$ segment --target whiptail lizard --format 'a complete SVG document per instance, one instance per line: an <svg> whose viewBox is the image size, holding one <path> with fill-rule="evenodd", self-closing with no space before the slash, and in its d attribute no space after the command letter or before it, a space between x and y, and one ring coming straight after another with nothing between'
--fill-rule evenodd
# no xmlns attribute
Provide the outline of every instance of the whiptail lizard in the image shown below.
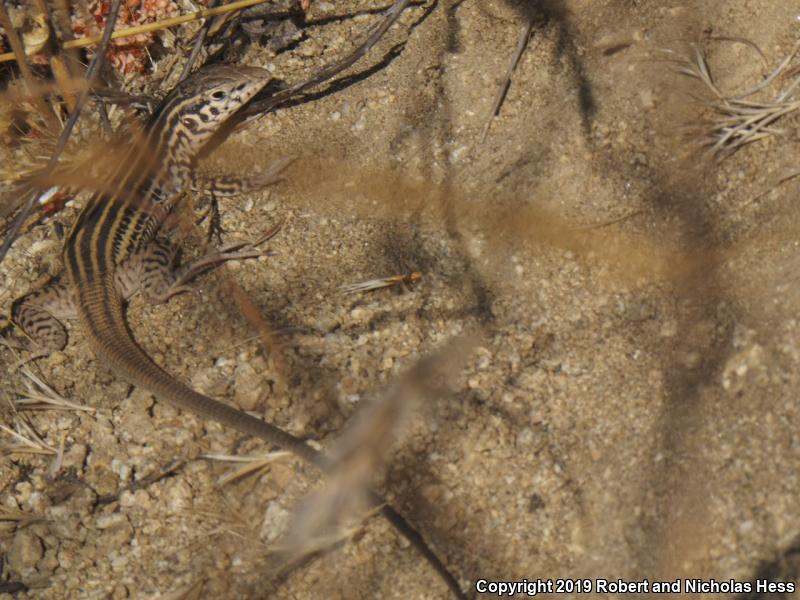
<svg viewBox="0 0 800 600"><path fill-rule="evenodd" d="M262 69L217 65L203 69L174 88L159 105L143 130L144 143L133 143L129 154L109 179L108 188L95 194L81 211L63 246L64 272L46 287L20 298L12 305L12 319L37 346L41 356L64 348L67 334L59 319L76 314L97 357L122 378L151 392L160 400L274 444L326 470L326 457L302 440L266 422L190 389L155 364L130 336L124 315L124 299L139 290L152 301L163 301L184 290L187 280L223 261L256 256L255 244L233 244L174 273L171 268L175 252L161 228L190 187L197 154L223 123L267 84L270 75ZM454 593L461 597L460 586L413 528L402 517L372 493L372 502L432 565Z"/></svg>

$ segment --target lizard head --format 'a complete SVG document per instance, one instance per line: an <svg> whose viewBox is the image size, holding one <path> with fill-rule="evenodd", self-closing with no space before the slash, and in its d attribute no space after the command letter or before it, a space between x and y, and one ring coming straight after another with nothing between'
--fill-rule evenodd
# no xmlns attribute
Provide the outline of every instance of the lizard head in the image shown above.
<svg viewBox="0 0 800 600"><path fill-rule="evenodd" d="M167 152L179 152L183 158L193 158L227 119L245 104L269 82L271 76L267 70L251 67L240 67L225 65L214 65L204 67L176 86L161 102L151 118L149 129L158 133L162 140L171 140Z"/></svg>

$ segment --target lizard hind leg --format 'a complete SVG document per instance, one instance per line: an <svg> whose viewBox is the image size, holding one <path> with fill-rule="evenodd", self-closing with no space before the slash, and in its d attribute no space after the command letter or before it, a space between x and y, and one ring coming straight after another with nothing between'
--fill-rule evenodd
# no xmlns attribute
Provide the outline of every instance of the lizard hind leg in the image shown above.
<svg viewBox="0 0 800 600"><path fill-rule="evenodd" d="M57 276L44 286L14 301L11 308L11 320L25 335L30 340L34 354L24 360L25 362L47 356L64 348L67 343L67 332L61 320L74 318L77 316L73 294L68 286Z"/></svg>
<svg viewBox="0 0 800 600"><path fill-rule="evenodd" d="M115 284L118 292L127 300L138 291L151 303L158 303L166 301L170 296L169 292L172 282L171 274L176 258L178 249L171 241L162 237L153 240L142 249L119 265L115 273Z"/></svg>
<svg viewBox="0 0 800 600"><path fill-rule="evenodd" d="M129 298L138 288L147 300L152 303L165 303L173 296L190 290L189 282L228 261L255 258L265 255L265 251L257 248L271 238L281 229L279 224L254 242L236 242L225 245L217 250L173 269L176 254L176 250L172 243L162 238L154 240L141 252L133 256L117 270L117 286L124 297Z"/></svg>

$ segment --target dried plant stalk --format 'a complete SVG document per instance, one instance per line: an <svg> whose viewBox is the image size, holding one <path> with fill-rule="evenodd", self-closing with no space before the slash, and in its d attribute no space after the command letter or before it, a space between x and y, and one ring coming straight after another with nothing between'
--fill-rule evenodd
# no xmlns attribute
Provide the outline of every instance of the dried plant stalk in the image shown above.
<svg viewBox="0 0 800 600"><path fill-rule="evenodd" d="M18 390L19 397L12 402L16 410L65 410L82 411L92 413L96 412L96 408L71 402L63 397L25 365L20 368L20 372L25 377L24 390Z"/></svg>
<svg viewBox="0 0 800 600"><path fill-rule="evenodd" d="M779 66L755 86L739 94L729 94L722 91L715 82L705 54L699 47L693 46L692 56L678 56L672 51L666 52L677 65L678 72L701 82L706 90L714 96L713 100L699 100L711 112L711 116L699 124L700 142L718 157L726 157L745 145L775 135L785 133L782 129L775 127L775 123L782 118L800 109L800 100L792 99L800 81L800 75L796 76L784 90L778 93L769 93L772 86L782 75L790 73L788 67L800 48L800 44L796 44L792 50ZM753 43L738 39L722 41L737 41L746 43L763 55ZM748 99L761 93L764 99Z"/></svg>
<svg viewBox="0 0 800 600"><path fill-rule="evenodd" d="M152 23L145 24L134 27L122 29L113 33L111 39L113 40L161 30L192 21L206 18L264 3L269 0L241 0L215 8L206 9ZM67 49L85 47L100 42L100 35L66 41L61 48ZM14 52L0 54L0 62L15 60Z"/></svg>
<svg viewBox="0 0 800 600"><path fill-rule="evenodd" d="M415 406L423 400L435 398L440 391L442 382L457 374L477 341L475 337L453 339L437 352L420 360L381 397L355 417L328 453L327 458L330 464L329 477L323 486L305 498L294 514L285 535L274 545L284 565L295 563L350 536L357 531L360 520L373 514L380 508L374 504L373 494L368 490L372 481L388 462L391 448Z"/></svg>

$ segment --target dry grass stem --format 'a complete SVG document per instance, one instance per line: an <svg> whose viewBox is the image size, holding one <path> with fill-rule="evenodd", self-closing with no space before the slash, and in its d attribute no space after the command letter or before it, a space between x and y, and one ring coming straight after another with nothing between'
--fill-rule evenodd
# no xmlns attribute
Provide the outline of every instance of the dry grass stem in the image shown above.
<svg viewBox="0 0 800 600"><path fill-rule="evenodd" d="M25 421L21 419L17 421L17 427L24 431L16 431L4 425L0 424L0 430L6 433L19 443L17 445L9 444L1 447L4 454L18 454L22 453L26 454L57 455L58 450L48 445Z"/></svg>
<svg viewBox="0 0 800 600"><path fill-rule="evenodd" d="M481 137L481 143L485 140L491 125L494 119L498 114L509 89L513 75L524 52L532 33L534 22L533 18L529 17L521 30L518 40L517 46L513 55L505 76L496 94L489 117L486 122Z"/></svg>
<svg viewBox="0 0 800 600"><path fill-rule="evenodd" d="M105 60L106 52L121 6L121 0L111 0L111 5L103 33L99 41L98 51L91 61L87 69L85 77L88 82L92 82L100 71ZM88 87L79 96L72 111L63 127L43 173L48 174L56 168L60 156L67 144L80 115L83 106L89 98ZM21 208L6 234L6 238L0 247L0 260L1 262L14 242L35 205L37 198L34 190L29 190L20 202ZM35 100L42 100L37 95ZM19 61L24 62L21 56Z"/></svg>
<svg viewBox="0 0 800 600"><path fill-rule="evenodd" d="M800 171L795 170L781 177L772 185L749 200L742 205L744 207L754 203L774 190L778 187L800 175Z"/></svg>
<svg viewBox="0 0 800 600"><path fill-rule="evenodd" d="M37 80L25 59L25 49L22 41L13 25L10 17L4 5L0 5L0 26L4 30L13 51L0 56L11 56L5 60L12 60L17 59L19 68L32 103L41 117L52 124L55 119L55 114L49 109L47 104L39 94Z"/></svg>
<svg viewBox="0 0 800 600"><path fill-rule="evenodd" d="M39 522L44 520L42 516L26 512L22 510L6 505L0 505L0 533L12 532L18 528L32 523Z"/></svg>
<svg viewBox="0 0 800 600"><path fill-rule="evenodd" d="M475 344L475 339L461 338L451 341L437 352L420 360L381 397L355 416L326 456L330 464L329 477L321 488L307 496L293 514L286 532L274 546L287 566L353 535L363 520L382 508L374 504L373 496L369 490L372 481L388 462L391 448L399 435L411 411L424 399L432 399L438 396L442 380L450 379L459 372L468 353Z"/></svg>
<svg viewBox="0 0 800 600"><path fill-rule="evenodd" d="M712 115L699 125L701 143L718 156L727 156L747 144L785 132L773 125L780 119L800 109L800 100L792 100L800 81L800 76L796 76L786 88L779 93L766 94L768 90L780 76L786 74L790 63L800 48L800 44L796 44L793 49L780 65L758 84L740 94L730 94L722 91L715 82L705 54L699 47L693 46L692 56L675 57L675 52L666 51L678 65L678 72L701 82L706 90L714 95L714 100L699 100L711 111ZM766 98L755 100L747 99L765 91Z"/></svg>
<svg viewBox="0 0 800 600"><path fill-rule="evenodd" d="M371 279L351 284L342 285L339 289L344 294L362 293L395 286L402 285L409 287L419 281L423 275L419 272L415 271L405 275L399 275L381 278Z"/></svg>
<svg viewBox="0 0 800 600"><path fill-rule="evenodd" d="M13 401L14 407L19 410L73 410L93 413L97 410L92 407L74 403L67 400L36 375L32 371L26 364L20 370L25 379L24 390L18 390L19 397Z"/></svg>
<svg viewBox="0 0 800 600"><path fill-rule="evenodd" d="M285 451L276 451L264 455L244 456L213 454L205 454L200 457L210 460L234 463L241 463L240 467L232 472L223 476L218 480L217 485L221 487L249 476L267 468L276 461L292 457L292 453Z"/></svg>
<svg viewBox="0 0 800 600"><path fill-rule="evenodd" d="M215 525L192 541L191 545L199 544L201 540L223 535L234 537L247 542L246 547L252 547L257 546L265 550L268 549L258 535L258 531L253 522L249 520L236 509L226 504L225 509L194 508L188 513L194 518L201 518L203 522Z"/></svg>
<svg viewBox="0 0 800 600"><path fill-rule="evenodd" d="M269 0L240 0L216 8L206 9L175 17L161 20L157 22L145 24L116 31L110 36L112 40L124 38L165 29L192 21L206 18L264 3ZM63 50L90 46L99 42L102 36L97 35L68 41L62 45ZM0 54L0 62L14 61L16 57L13 52Z"/></svg>

